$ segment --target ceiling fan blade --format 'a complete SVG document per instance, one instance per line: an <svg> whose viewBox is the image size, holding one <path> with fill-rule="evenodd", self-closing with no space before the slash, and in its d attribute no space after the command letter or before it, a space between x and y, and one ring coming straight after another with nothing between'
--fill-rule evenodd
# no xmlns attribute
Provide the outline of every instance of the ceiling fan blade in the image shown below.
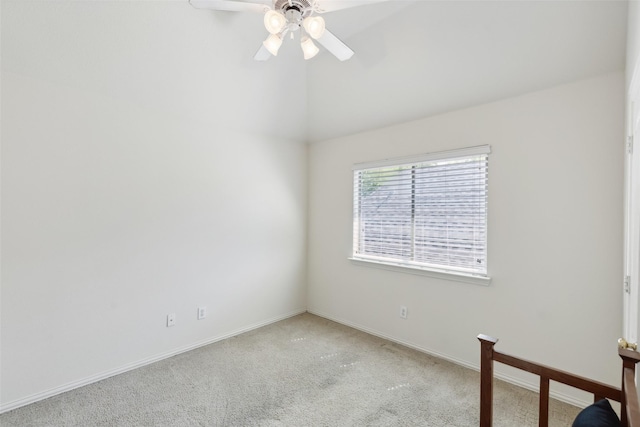
<svg viewBox="0 0 640 427"><path fill-rule="evenodd" d="M316 40L341 61L349 60L353 55L354 51L352 50L332 33L325 29L324 34Z"/></svg>
<svg viewBox="0 0 640 427"><path fill-rule="evenodd" d="M240 0L189 0L191 5L196 8L217 10L228 11L264 13L269 7L270 1L265 1L257 0L257 2L248 2Z"/></svg>
<svg viewBox="0 0 640 427"><path fill-rule="evenodd" d="M269 59L272 55L271 54L264 45L261 45L260 49L257 51L254 57L254 60L259 61L265 61Z"/></svg>
<svg viewBox="0 0 640 427"><path fill-rule="evenodd" d="M319 2L319 11L322 13L331 12L348 8L389 1L391 0L324 0Z"/></svg>

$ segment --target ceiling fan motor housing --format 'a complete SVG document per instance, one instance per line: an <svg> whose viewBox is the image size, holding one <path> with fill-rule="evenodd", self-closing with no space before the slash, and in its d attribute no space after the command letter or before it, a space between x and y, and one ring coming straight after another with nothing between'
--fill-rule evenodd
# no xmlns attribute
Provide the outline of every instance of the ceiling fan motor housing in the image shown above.
<svg viewBox="0 0 640 427"><path fill-rule="evenodd" d="M313 13L313 0L275 0L274 5L274 10L280 10L287 18L287 19L294 22L299 21L309 16Z"/></svg>

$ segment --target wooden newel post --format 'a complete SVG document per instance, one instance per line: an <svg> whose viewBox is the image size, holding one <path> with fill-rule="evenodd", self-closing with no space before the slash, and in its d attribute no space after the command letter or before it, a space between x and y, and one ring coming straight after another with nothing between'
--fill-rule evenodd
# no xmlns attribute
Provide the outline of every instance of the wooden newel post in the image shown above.
<svg viewBox="0 0 640 427"><path fill-rule="evenodd" d="M486 335L481 334L477 337L481 345L481 358L480 362L481 368L480 405L480 427L492 427L493 393L493 362L494 346L498 340Z"/></svg>
<svg viewBox="0 0 640 427"><path fill-rule="evenodd" d="M619 348L619 355L623 361L622 374L622 381L621 422L624 427L630 427L630 419L637 419L640 415L640 405L638 398L637 388L635 386L635 371L636 365L640 360L640 353L626 348Z"/></svg>

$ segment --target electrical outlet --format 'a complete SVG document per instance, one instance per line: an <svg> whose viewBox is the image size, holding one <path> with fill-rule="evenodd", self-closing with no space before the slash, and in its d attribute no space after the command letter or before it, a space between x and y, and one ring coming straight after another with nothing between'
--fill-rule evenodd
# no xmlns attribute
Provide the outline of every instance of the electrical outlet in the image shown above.
<svg viewBox="0 0 640 427"><path fill-rule="evenodd" d="M207 307L205 306L201 306L203 307L198 307L197 317L199 321L203 319L206 318L207 314Z"/></svg>
<svg viewBox="0 0 640 427"><path fill-rule="evenodd" d="M172 313L167 315L167 327L175 326L176 322L176 314L174 313Z"/></svg>
<svg viewBox="0 0 640 427"><path fill-rule="evenodd" d="M408 313L407 307L406 306L402 306L400 307L400 311L399 313L401 318L403 319L407 319Z"/></svg>

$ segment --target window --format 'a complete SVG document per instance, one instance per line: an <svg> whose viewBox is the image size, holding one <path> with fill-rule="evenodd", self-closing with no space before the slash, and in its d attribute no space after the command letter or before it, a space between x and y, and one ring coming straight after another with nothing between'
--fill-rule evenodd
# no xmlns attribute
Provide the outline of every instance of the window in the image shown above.
<svg viewBox="0 0 640 427"><path fill-rule="evenodd" d="M452 274L487 277L487 190L489 145L465 149L436 153L417 157L354 165L354 192L353 259L388 265Z"/></svg>

